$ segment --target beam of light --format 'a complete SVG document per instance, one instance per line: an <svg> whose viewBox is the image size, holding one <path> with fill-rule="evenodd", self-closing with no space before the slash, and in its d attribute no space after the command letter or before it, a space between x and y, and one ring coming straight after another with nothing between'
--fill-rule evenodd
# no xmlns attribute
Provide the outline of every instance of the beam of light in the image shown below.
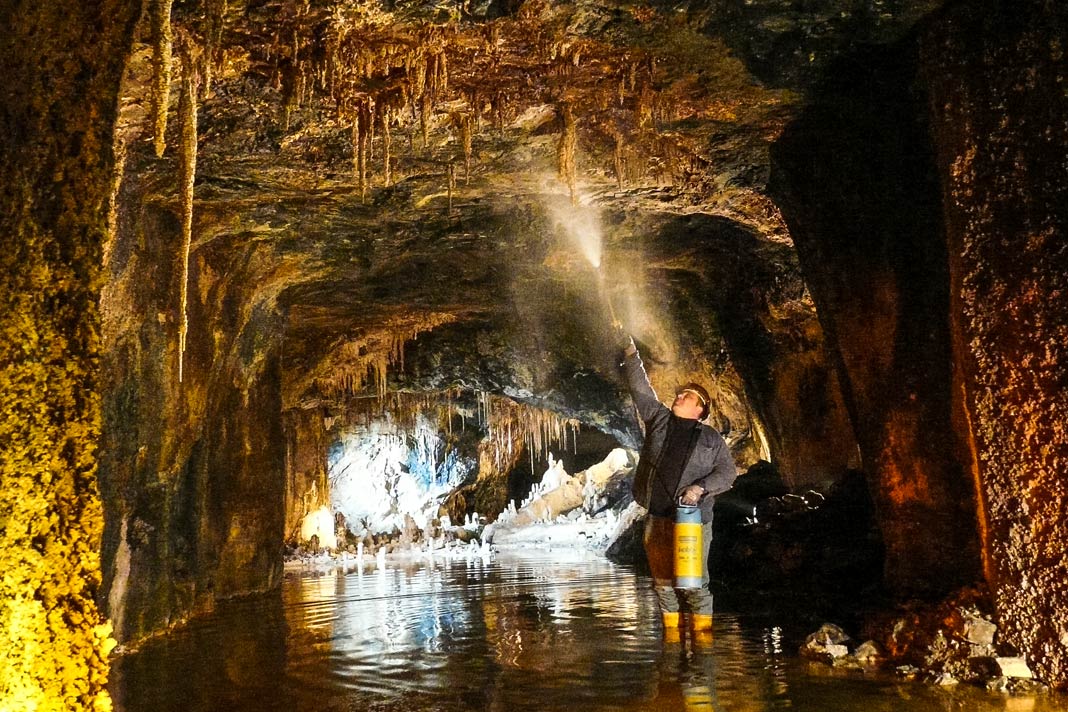
<svg viewBox="0 0 1068 712"><path fill-rule="evenodd" d="M572 205L565 200L548 206L548 211L557 227L565 233L570 243L581 253L594 269L600 269L602 254L602 236L599 213L595 208L587 205Z"/></svg>

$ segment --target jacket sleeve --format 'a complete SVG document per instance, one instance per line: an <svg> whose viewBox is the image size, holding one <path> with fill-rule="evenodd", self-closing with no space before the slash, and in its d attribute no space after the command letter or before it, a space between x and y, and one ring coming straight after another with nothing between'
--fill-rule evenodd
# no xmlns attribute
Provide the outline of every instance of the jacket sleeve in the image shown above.
<svg viewBox="0 0 1068 712"><path fill-rule="evenodd" d="M652 387L640 357L636 351L632 354L625 357L624 365L627 385L633 400L643 421L648 422L661 410L666 410L666 406L659 401Z"/></svg>
<svg viewBox="0 0 1068 712"><path fill-rule="evenodd" d="M706 495L715 496L727 491L731 488L737 476L737 469L730 451L722 437L712 432L712 465L708 474L695 482L706 490Z"/></svg>

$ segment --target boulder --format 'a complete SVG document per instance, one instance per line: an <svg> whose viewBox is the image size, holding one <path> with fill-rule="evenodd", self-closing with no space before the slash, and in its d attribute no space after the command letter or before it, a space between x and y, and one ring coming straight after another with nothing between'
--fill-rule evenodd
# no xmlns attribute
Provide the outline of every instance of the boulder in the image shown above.
<svg viewBox="0 0 1068 712"><path fill-rule="evenodd" d="M852 639L837 625L825 623L815 632L809 635L799 652L802 657L824 661L831 661L849 654L848 644Z"/></svg>
<svg viewBox="0 0 1068 712"><path fill-rule="evenodd" d="M1032 673L1023 657L997 657L996 661L1000 669L1002 675L1009 678L1019 678L1030 679L1033 677Z"/></svg>

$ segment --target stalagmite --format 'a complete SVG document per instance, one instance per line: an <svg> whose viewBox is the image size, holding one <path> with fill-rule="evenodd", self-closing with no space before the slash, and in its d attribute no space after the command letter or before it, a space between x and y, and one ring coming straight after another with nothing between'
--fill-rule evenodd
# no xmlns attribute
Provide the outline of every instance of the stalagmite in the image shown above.
<svg viewBox="0 0 1068 712"><path fill-rule="evenodd" d="M170 98L170 86L172 70L172 55L173 35L171 21L172 0L152 0L149 9L150 15L153 58L152 110L153 116L153 142L157 157L161 157L165 151L166 141L167 116Z"/></svg>
<svg viewBox="0 0 1068 712"><path fill-rule="evenodd" d="M624 450L616 448L603 461L576 475L557 487L543 493L521 508L507 525L513 529L529 525L541 521L552 521L558 516L583 506L587 494L584 490L602 491L614 475L627 470L630 466L629 458Z"/></svg>
<svg viewBox="0 0 1068 712"><path fill-rule="evenodd" d="M192 235L194 189L197 152L197 80L192 47L184 42L182 60L182 88L179 104L179 117L181 129L180 150L181 159L180 170L180 183L182 246L182 262L180 296L181 314L179 326L178 381L182 383L184 355L188 330L188 315L187 310L190 254Z"/></svg>

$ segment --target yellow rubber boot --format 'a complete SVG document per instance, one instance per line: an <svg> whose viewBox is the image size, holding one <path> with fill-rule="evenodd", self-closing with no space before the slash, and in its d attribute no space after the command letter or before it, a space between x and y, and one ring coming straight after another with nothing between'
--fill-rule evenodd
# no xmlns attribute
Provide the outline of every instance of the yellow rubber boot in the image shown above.
<svg viewBox="0 0 1068 712"><path fill-rule="evenodd" d="M678 612L662 612L664 631L664 642L668 644L676 644L680 642L680 631L679 626L680 618Z"/></svg>
<svg viewBox="0 0 1068 712"><path fill-rule="evenodd" d="M701 646L706 646L711 645L713 639L712 622L712 615L694 614L691 620L692 632L694 644Z"/></svg>

